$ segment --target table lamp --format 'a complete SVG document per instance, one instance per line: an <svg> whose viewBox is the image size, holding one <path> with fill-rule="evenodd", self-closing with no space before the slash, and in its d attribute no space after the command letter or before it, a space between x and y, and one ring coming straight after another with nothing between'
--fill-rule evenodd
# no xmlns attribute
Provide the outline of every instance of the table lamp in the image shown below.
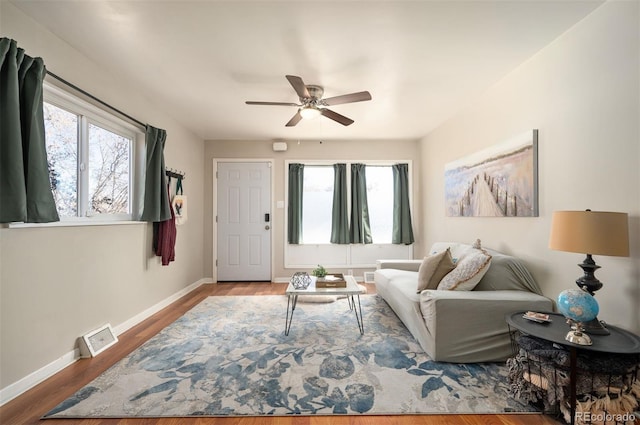
<svg viewBox="0 0 640 425"><path fill-rule="evenodd" d="M549 243L549 248L555 250L587 254L585 260L577 265L583 269L584 274L576 280L576 284L582 289L592 295L604 285L593 275L599 267L592 258L593 254L625 257L629 256L628 217L627 213L587 211L557 211L553 213ZM585 332L597 335L608 335L609 332L596 317L584 325Z"/></svg>

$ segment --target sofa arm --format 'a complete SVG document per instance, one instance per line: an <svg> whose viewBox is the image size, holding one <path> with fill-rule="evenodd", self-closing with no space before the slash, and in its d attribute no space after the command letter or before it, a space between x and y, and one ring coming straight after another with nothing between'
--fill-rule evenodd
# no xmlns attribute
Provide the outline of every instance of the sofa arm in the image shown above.
<svg viewBox="0 0 640 425"><path fill-rule="evenodd" d="M435 352L431 353L435 361L467 362L499 361L511 356L509 332L505 317L509 313L529 310L540 311L553 311L552 301L547 298L528 291L507 290L485 291L459 291L425 290L420 294L420 308Z"/></svg>
<svg viewBox="0 0 640 425"><path fill-rule="evenodd" d="M423 260L402 260L386 259L381 260L376 260L376 269L394 269L417 272Z"/></svg>

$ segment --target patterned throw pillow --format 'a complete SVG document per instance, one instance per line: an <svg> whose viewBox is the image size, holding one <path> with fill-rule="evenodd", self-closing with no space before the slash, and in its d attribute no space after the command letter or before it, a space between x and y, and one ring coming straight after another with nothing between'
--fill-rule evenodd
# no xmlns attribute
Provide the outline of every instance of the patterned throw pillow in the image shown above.
<svg viewBox="0 0 640 425"><path fill-rule="evenodd" d="M445 276L440 282L437 288L439 290L464 290L468 291L473 290L490 267L492 257L488 252L482 249L474 249L470 252L466 253L464 257L458 262L454 270Z"/></svg>
<svg viewBox="0 0 640 425"><path fill-rule="evenodd" d="M452 259L451 253L449 247L446 250L436 254L425 257L418 271L418 283L417 294L426 289L436 289L443 277L456 267Z"/></svg>

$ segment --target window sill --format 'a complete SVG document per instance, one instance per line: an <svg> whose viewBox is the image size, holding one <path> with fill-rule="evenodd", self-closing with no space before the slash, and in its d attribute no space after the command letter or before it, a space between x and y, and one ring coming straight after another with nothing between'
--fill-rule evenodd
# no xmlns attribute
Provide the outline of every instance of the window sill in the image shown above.
<svg viewBox="0 0 640 425"><path fill-rule="evenodd" d="M148 222L127 220L99 220L87 219L85 220L72 220L44 223L9 223L7 228L30 228L53 227L66 227L89 226L107 226L128 225L145 224Z"/></svg>

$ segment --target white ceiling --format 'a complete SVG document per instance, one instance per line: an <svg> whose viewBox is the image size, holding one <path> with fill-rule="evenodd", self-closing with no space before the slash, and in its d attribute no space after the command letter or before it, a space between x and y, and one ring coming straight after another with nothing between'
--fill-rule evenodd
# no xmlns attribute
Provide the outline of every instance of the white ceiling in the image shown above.
<svg viewBox="0 0 640 425"><path fill-rule="evenodd" d="M113 1L11 0L14 5L107 71L138 88L149 99L203 139L393 139L422 137L483 93L487 89L598 7L602 0L400 1L163 1ZM332 106L333 110L356 121L347 128L322 116L287 129L284 124L297 112L295 107L245 105L245 100L298 102L297 96L284 75L299 75L305 83L324 86L325 98L368 89L373 97L372 101ZM118 108L117 99L108 101Z"/></svg>

